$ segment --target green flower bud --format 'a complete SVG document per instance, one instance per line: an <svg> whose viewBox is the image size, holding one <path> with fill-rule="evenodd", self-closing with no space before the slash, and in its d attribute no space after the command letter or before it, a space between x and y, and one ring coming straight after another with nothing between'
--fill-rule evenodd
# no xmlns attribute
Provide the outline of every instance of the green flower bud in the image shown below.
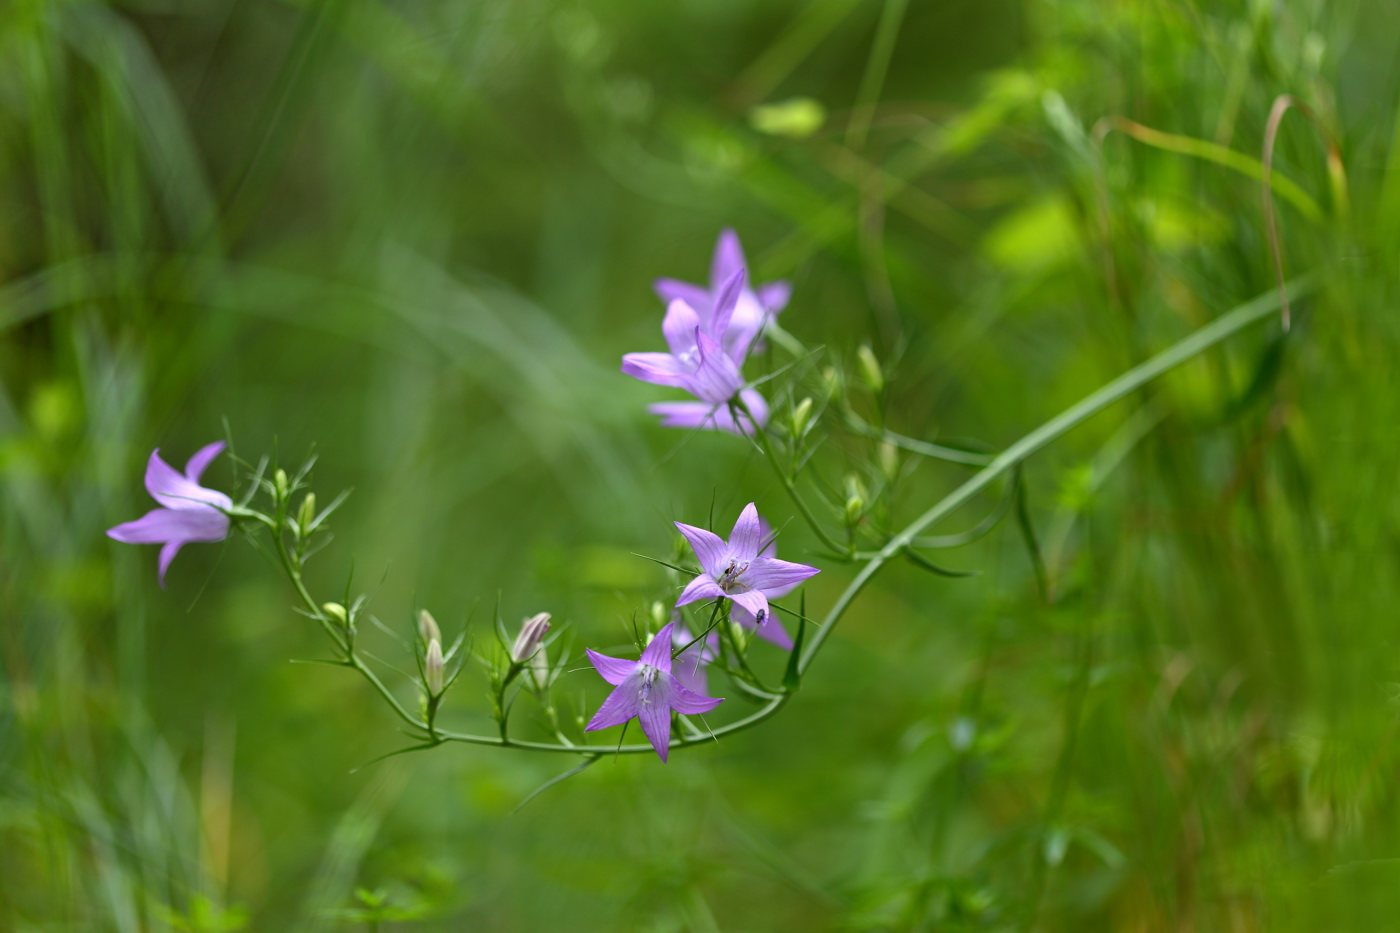
<svg viewBox="0 0 1400 933"><path fill-rule="evenodd" d="M322 611L333 621L342 626L346 626L350 623L346 608L341 604L334 602L327 602L322 605Z"/></svg>
<svg viewBox="0 0 1400 933"><path fill-rule="evenodd" d="M875 395L880 395L885 385L884 375L880 363L871 349L868 345L862 345L857 352L857 361L861 376L867 388Z"/></svg>
<svg viewBox="0 0 1400 933"><path fill-rule="evenodd" d="M829 366L823 370L822 377L828 402L833 403L837 402L844 396L844 385L842 377L839 371L833 367Z"/></svg>
<svg viewBox="0 0 1400 933"><path fill-rule="evenodd" d="M297 524L299 534L304 537L309 534L316 515L316 500L314 492L308 492L302 503L298 513Z"/></svg>
<svg viewBox="0 0 1400 933"><path fill-rule="evenodd" d="M430 696L435 697L442 693L444 686L444 675L445 665L441 645L436 638L429 642L424 661L424 682Z"/></svg>
<svg viewBox="0 0 1400 933"><path fill-rule="evenodd" d="M660 601L654 601L651 605L650 610L650 614L656 628L658 629L665 625L668 620L669 612L665 604Z"/></svg>
<svg viewBox="0 0 1400 933"><path fill-rule="evenodd" d="M273 478L273 485L276 498L280 501L285 500L289 493L289 479L284 469L278 468L275 472Z"/></svg>
<svg viewBox="0 0 1400 933"><path fill-rule="evenodd" d="M886 441L881 443L878 452L878 459L881 472L887 482L892 482L897 478L899 469L899 455L898 448L892 443Z"/></svg>
<svg viewBox="0 0 1400 933"><path fill-rule="evenodd" d="M813 409L813 400L808 397L802 399L793 409L791 415L791 427L793 437L802 438L810 421Z"/></svg>
<svg viewBox="0 0 1400 933"><path fill-rule="evenodd" d="M858 524L864 512L865 505L864 500L857 496L853 496L848 498L845 504L845 516L848 525L853 526Z"/></svg>
<svg viewBox="0 0 1400 933"><path fill-rule="evenodd" d="M442 638L440 630L434 618L427 609L422 609L419 614L418 622L420 635L425 645L430 644L435 641L440 642Z"/></svg>

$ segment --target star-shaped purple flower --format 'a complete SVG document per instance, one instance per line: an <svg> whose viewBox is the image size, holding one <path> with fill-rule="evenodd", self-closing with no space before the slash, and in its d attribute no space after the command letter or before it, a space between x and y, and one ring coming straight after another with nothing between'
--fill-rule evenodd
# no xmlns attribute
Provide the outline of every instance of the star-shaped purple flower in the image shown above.
<svg viewBox="0 0 1400 933"><path fill-rule="evenodd" d="M715 304L714 313L704 318L686 301L677 298L670 303L662 327L670 352L642 352L623 355L622 372L645 382L681 388L696 397L697 401L659 403L649 406L649 410L662 416L664 426L717 429L737 433L751 433L755 418L760 427L767 422L768 406L760 394L745 387L739 367L743 356L736 359L723 350L716 335L723 334L743 288L744 272L741 268L729 279ZM736 396L742 401L737 420L730 406Z"/></svg>
<svg viewBox="0 0 1400 933"><path fill-rule="evenodd" d="M741 626L756 633L760 637L785 650L791 650L794 644L792 638L777 619L777 611L771 608L761 622L746 608L736 604L730 617ZM776 558L776 537L769 524L763 517L759 516L760 551L758 556L764 558ZM779 599L791 592L799 584L767 589L767 595Z"/></svg>
<svg viewBox="0 0 1400 933"><path fill-rule="evenodd" d="M767 322L785 307L790 297L791 287L788 282L779 281L752 288L745 285L737 296L734 306L725 319L723 328L708 328L735 362L742 362ZM668 278L657 279L653 285L657 295L664 301L684 300L707 322L715 317L724 288L736 272L746 268L746 262L738 236L732 229L725 229L719 235L712 258L709 288Z"/></svg>
<svg viewBox="0 0 1400 933"><path fill-rule="evenodd" d="M785 595L797 585L818 573L819 569L759 554L763 543L763 529L754 503L750 503L742 510L727 543L712 532L679 522L675 523L692 547L704 571L687 585L676 602L677 607L703 599L727 598L750 613L761 628L769 616L768 597Z"/></svg>
<svg viewBox="0 0 1400 933"><path fill-rule="evenodd" d="M199 481L204 470L224 448L224 442L215 442L200 449L190 458L182 475L160 458L158 447L150 456L145 477L146 489L161 506L136 520L117 525L107 531L108 536L123 543L142 544L162 544L158 564L160 586L164 587L167 568L183 545L192 542L211 542L223 540L229 534L230 520L227 511L233 503L226 494L200 486Z"/></svg>
<svg viewBox="0 0 1400 933"><path fill-rule="evenodd" d="M585 728L585 731L594 731L622 724L636 717L655 751L664 762L668 757L672 711L691 715L709 712L724 700L700 695L683 686L672 673L673 623L668 623L654 636L637 661L612 658L587 649L588 657L599 674L615 688Z"/></svg>

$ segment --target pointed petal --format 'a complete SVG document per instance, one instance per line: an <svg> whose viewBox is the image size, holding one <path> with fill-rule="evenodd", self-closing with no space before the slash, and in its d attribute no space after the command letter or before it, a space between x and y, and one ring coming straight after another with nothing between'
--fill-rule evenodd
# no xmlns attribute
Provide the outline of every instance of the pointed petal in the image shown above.
<svg viewBox="0 0 1400 933"><path fill-rule="evenodd" d="M712 258L710 273L710 288L713 293L718 293L722 286L738 271L745 267L746 263L739 237L733 229L725 228L719 235Z"/></svg>
<svg viewBox="0 0 1400 933"><path fill-rule="evenodd" d="M718 578L727 568L729 557L729 548L722 539L710 531L680 522L674 522L677 528L689 543L704 571L712 578Z"/></svg>
<svg viewBox="0 0 1400 933"><path fill-rule="evenodd" d="M161 549L158 562L158 581L163 590L166 585L166 571L176 555L185 542L181 540L172 540L164 545Z"/></svg>
<svg viewBox="0 0 1400 933"><path fill-rule="evenodd" d="M177 509L157 508L136 520L115 526L107 531L108 536L120 542L134 544L149 544L173 541L188 542L209 542L222 540L228 535L229 518L214 508L205 506L197 509Z"/></svg>
<svg viewBox="0 0 1400 933"><path fill-rule="evenodd" d="M646 703L641 703L637 714L642 730L663 762L667 760L671 726L670 692L675 679L668 674L657 677Z"/></svg>
<svg viewBox="0 0 1400 933"><path fill-rule="evenodd" d="M639 663L648 665L669 673L672 668L672 649L673 623L667 623L653 638L644 650Z"/></svg>
<svg viewBox="0 0 1400 933"><path fill-rule="evenodd" d="M692 352L696 346L695 334L697 329L703 327L703 322L697 310L683 300L675 300L669 304L662 326L663 334L672 354L681 357Z"/></svg>
<svg viewBox="0 0 1400 933"><path fill-rule="evenodd" d="M725 335L735 314L736 308L745 290L746 272L741 266L722 285L715 296L714 305L709 318L709 330L712 335L721 338Z"/></svg>
<svg viewBox="0 0 1400 933"><path fill-rule="evenodd" d="M692 580L684 589L677 599L675 606L683 606L701 600L721 597L724 593L708 575L702 574Z"/></svg>
<svg viewBox="0 0 1400 933"><path fill-rule="evenodd" d="M784 587L791 588L820 572L817 568L774 558L761 557L753 560L743 578L752 588L765 592L774 591Z"/></svg>
<svg viewBox="0 0 1400 933"><path fill-rule="evenodd" d="M775 315L787 306L791 293L791 284L786 281L778 281L757 287L757 297L760 304L771 313Z"/></svg>
<svg viewBox="0 0 1400 933"><path fill-rule="evenodd" d="M601 677L611 685L619 685L636 669L637 662L603 655L590 649L586 649L587 656Z"/></svg>
<svg viewBox="0 0 1400 933"><path fill-rule="evenodd" d="M743 562L753 561L758 555L762 534L762 530L755 503L751 502L745 506L733 527L729 540L729 547L732 559Z"/></svg>
<svg viewBox="0 0 1400 933"><path fill-rule="evenodd" d="M645 382L674 387L684 387L693 374L693 368L669 353L649 352L628 353L622 357L621 371L625 374Z"/></svg>
<svg viewBox="0 0 1400 933"><path fill-rule="evenodd" d="M688 689L673 677L670 687L670 707L681 714L694 715L708 712L723 702L723 698L712 698L698 694Z"/></svg>
<svg viewBox="0 0 1400 933"><path fill-rule="evenodd" d="M711 305L711 299L708 289L702 286L668 278L659 278L654 281L654 291L661 300L668 304L678 300L690 305L700 315L708 315Z"/></svg>
<svg viewBox="0 0 1400 933"><path fill-rule="evenodd" d="M718 404L726 404L743 386L743 379L736 364L708 334L698 327L695 331L696 345L699 356L699 364L682 387L702 401Z"/></svg>
<svg viewBox="0 0 1400 933"><path fill-rule="evenodd" d="M628 681L614 689L585 727L585 731L594 731L623 724L638 714L640 706L639 694L640 688L640 677Z"/></svg>
<svg viewBox="0 0 1400 933"><path fill-rule="evenodd" d="M725 594L736 604L748 610L755 619L761 614L766 615L769 610L767 599L760 590L755 589L743 592L733 592Z"/></svg>
<svg viewBox="0 0 1400 933"><path fill-rule="evenodd" d="M185 473L186 478L197 484L206 468L225 448L225 441L216 441L198 450L187 462Z"/></svg>
<svg viewBox="0 0 1400 933"><path fill-rule="evenodd" d="M157 502L170 509L201 509L210 504L228 508L233 503L225 494L202 487L168 465L160 456L158 447L149 458L145 479L146 488Z"/></svg>

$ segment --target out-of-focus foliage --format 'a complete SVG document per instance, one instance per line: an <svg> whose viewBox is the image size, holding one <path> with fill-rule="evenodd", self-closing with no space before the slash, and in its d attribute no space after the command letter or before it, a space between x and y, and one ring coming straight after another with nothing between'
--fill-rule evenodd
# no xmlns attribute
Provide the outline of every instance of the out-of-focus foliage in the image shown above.
<svg viewBox="0 0 1400 933"><path fill-rule="evenodd" d="M0 12L0 929L21 931L365 929L524 930L1385 929L1400 908L1396 701L1400 333L1394 260L1400 247L1399 58L1390 0L1111 0L597 3L256 0L174 3L11 0ZM150 550L117 547L101 531L149 507L137 479L153 446L178 461L228 428L242 454L319 455L318 489L355 488L312 575L337 592L352 561L379 617L402 631L422 604L453 629L548 610L599 646L626 643L631 613L665 595L656 567L630 554L671 552L670 519L788 507L751 447L731 437L664 432L643 409L661 394L616 372L621 352L660 347L653 276L701 279L718 229L740 230L760 281L789 276L796 290L782 323L850 373L865 341L888 361L890 427L915 438L962 437L1000 448L1161 347L1274 284L1258 181L1269 109L1282 93L1305 102L1340 148L1345 200L1318 127L1295 110L1283 118L1273 161L1283 264L1318 283L1287 333L1261 327L1166 377L1031 461L1023 509L1044 570L1039 581L1016 521L947 560L980 576L946 580L901 567L867 590L782 716L672 761L609 759L512 810L565 766L552 758L456 747L359 767L397 746L392 722L359 680L312 664L321 642L262 558L238 544L187 547L160 592ZM900 513L926 507L966 474L900 459ZM832 565L806 591L813 607L835 596L848 572ZM873 450L826 450L834 487ZM804 560L816 546L794 522L783 555ZM229 489L234 473L224 460L207 477ZM593 690L576 671L561 689Z"/></svg>

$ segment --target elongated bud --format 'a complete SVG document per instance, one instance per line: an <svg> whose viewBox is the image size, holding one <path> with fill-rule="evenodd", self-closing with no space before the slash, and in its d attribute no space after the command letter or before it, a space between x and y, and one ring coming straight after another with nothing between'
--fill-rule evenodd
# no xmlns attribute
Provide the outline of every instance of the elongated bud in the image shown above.
<svg viewBox="0 0 1400 933"><path fill-rule="evenodd" d="M424 677L425 685L430 695L435 697L442 693L444 682L444 671L445 665L441 645L436 638L429 642L424 661Z"/></svg>
<svg viewBox="0 0 1400 933"><path fill-rule="evenodd" d="M549 686L550 665L548 660L546 646L541 644L528 661L527 674L534 689L541 692Z"/></svg>
<svg viewBox="0 0 1400 933"><path fill-rule="evenodd" d="M419 614L418 622L420 635L425 645L434 642L441 642L442 636L439 628L434 618L427 609L422 609Z"/></svg>
<svg viewBox="0 0 1400 933"><path fill-rule="evenodd" d="M517 664L523 663L533 655L540 646L541 641L550 628L549 621L551 617L549 613L540 613L525 620L512 646L510 653L511 661Z"/></svg>
<svg viewBox="0 0 1400 933"><path fill-rule="evenodd" d="M655 601L651 604L650 611L651 617L656 628L658 629L665 625L669 618L669 612L665 604L660 601Z"/></svg>
<svg viewBox="0 0 1400 933"><path fill-rule="evenodd" d="M845 485L847 496L845 507L846 522L852 526L858 523L864 512L869 493L859 476L850 473L846 478Z"/></svg>
<svg viewBox="0 0 1400 933"><path fill-rule="evenodd" d="M892 482L898 477L899 463L899 457L898 448L892 443L886 441L881 443L878 452L879 463L881 471L887 482Z"/></svg>
<svg viewBox="0 0 1400 933"><path fill-rule="evenodd" d="M309 534L316 515L316 500L314 492L308 492L301 505L298 514L297 522L299 535L305 536Z"/></svg>
<svg viewBox="0 0 1400 933"><path fill-rule="evenodd" d="M813 400L808 397L801 400L793 409L791 416L792 435L798 439L803 436L810 421L813 408Z"/></svg>
<svg viewBox="0 0 1400 933"><path fill-rule="evenodd" d="M278 500L285 500L289 493L289 480L285 470L278 468L275 472L273 478L273 484L275 495Z"/></svg>
<svg viewBox="0 0 1400 933"><path fill-rule="evenodd" d="M841 375L834 367L828 366L823 370L822 377L826 393L827 400L832 403L838 402L844 394L844 383Z"/></svg>
<svg viewBox="0 0 1400 933"><path fill-rule="evenodd" d="M346 608L341 604L334 602L327 602L322 605L322 611L333 621L342 626L348 625L349 618Z"/></svg>
<svg viewBox="0 0 1400 933"><path fill-rule="evenodd" d="M736 646L741 653L747 650L750 639L750 631L732 619L729 623L730 633Z"/></svg>
<svg viewBox="0 0 1400 933"><path fill-rule="evenodd" d="M881 365L868 345L862 345L857 352L857 361L861 376L867 387L873 395L879 395L884 387L884 377Z"/></svg>

